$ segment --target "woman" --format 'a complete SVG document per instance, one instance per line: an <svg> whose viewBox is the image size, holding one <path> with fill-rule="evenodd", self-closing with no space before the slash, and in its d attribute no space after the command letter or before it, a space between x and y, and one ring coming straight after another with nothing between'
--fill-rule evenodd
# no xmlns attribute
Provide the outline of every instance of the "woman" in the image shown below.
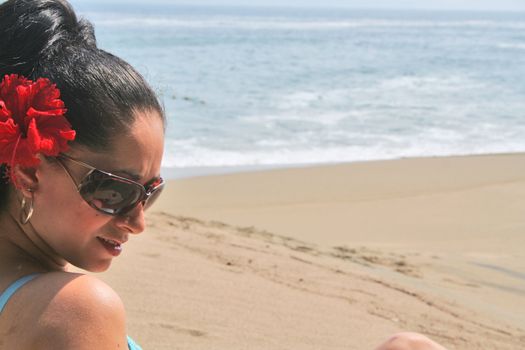
<svg viewBox="0 0 525 350"><path fill-rule="evenodd" d="M104 271L121 252L126 241L144 230L144 211L161 191L163 185L159 173L163 150L164 114L154 93L141 76L127 63L97 47L93 29L89 22L78 20L69 4L62 0L10 0L0 5L0 147L0 161L4 175L0 181L0 293L4 293L0 305L0 349L110 349L139 348L126 336L124 308L120 299L111 288L94 277L67 272L68 263L89 271Z"/></svg>
<svg viewBox="0 0 525 350"><path fill-rule="evenodd" d="M162 191L163 182L159 174L163 148L165 118L156 96L141 76L127 63L97 47L91 23L77 19L73 10L65 0L10 0L0 5L0 162L3 175L0 179L0 349L77 349L140 349L126 334L124 307L118 295L108 286L94 277L67 271L68 264L72 264L88 271L104 271L110 266L112 259L120 254L126 241L144 230L144 211ZM424 337L407 333L396 335L379 349L442 349Z"/></svg>

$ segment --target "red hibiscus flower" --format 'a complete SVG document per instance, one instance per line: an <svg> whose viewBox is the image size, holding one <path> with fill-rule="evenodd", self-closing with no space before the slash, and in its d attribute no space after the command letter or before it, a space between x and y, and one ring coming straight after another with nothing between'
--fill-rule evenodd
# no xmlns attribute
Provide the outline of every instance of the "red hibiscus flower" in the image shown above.
<svg viewBox="0 0 525 350"><path fill-rule="evenodd" d="M64 115L66 111L63 101L59 99L61 93L48 79L40 78L35 82L18 75L13 74L5 76L0 85L0 163L7 163L11 169L17 164L24 167L32 167L39 164L38 153L49 156L55 156L68 149L68 141L74 140L75 132Z"/></svg>

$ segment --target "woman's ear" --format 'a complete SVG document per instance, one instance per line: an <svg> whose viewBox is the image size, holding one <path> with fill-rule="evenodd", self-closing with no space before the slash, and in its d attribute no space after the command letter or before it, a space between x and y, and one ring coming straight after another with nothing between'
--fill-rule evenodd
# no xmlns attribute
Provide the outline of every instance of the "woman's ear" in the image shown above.
<svg viewBox="0 0 525 350"><path fill-rule="evenodd" d="M32 196L31 192L35 192L38 187L38 179L36 175L37 169L36 167L22 167L16 164L12 170L11 179L14 185L23 195L23 196L28 198Z"/></svg>

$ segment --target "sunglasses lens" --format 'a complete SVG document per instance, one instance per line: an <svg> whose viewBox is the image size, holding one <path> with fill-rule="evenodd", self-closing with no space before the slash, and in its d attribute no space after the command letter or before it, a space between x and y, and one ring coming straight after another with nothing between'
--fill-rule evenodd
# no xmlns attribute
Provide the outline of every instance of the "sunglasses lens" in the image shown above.
<svg viewBox="0 0 525 350"><path fill-rule="evenodd" d="M158 198L162 191L164 187L163 183L162 185L156 188L152 191L150 195L146 201L144 205L144 210L150 207Z"/></svg>
<svg viewBox="0 0 525 350"><path fill-rule="evenodd" d="M84 180L80 189L80 195L91 205L104 212L111 214L119 214L125 208L133 207L140 199L142 195L142 189L138 186L110 177L106 174L95 171Z"/></svg>

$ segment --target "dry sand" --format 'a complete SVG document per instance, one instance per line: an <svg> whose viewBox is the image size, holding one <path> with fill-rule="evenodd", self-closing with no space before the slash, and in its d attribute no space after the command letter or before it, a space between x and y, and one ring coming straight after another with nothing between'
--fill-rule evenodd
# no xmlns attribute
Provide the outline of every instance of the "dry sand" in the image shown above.
<svg viewBox="0 0 525 350"><path fill-rule="evenodd" d="M391 333L408 330L423 332L450 349L523 349L525 339L525 154L509 155L410 159L337 165L214 176L172 181L163 196L147 215L149 226L146 233L133 238L109 271L101 275L122 296L128 311L129 333L146 349L372 349Z"/></svg>

